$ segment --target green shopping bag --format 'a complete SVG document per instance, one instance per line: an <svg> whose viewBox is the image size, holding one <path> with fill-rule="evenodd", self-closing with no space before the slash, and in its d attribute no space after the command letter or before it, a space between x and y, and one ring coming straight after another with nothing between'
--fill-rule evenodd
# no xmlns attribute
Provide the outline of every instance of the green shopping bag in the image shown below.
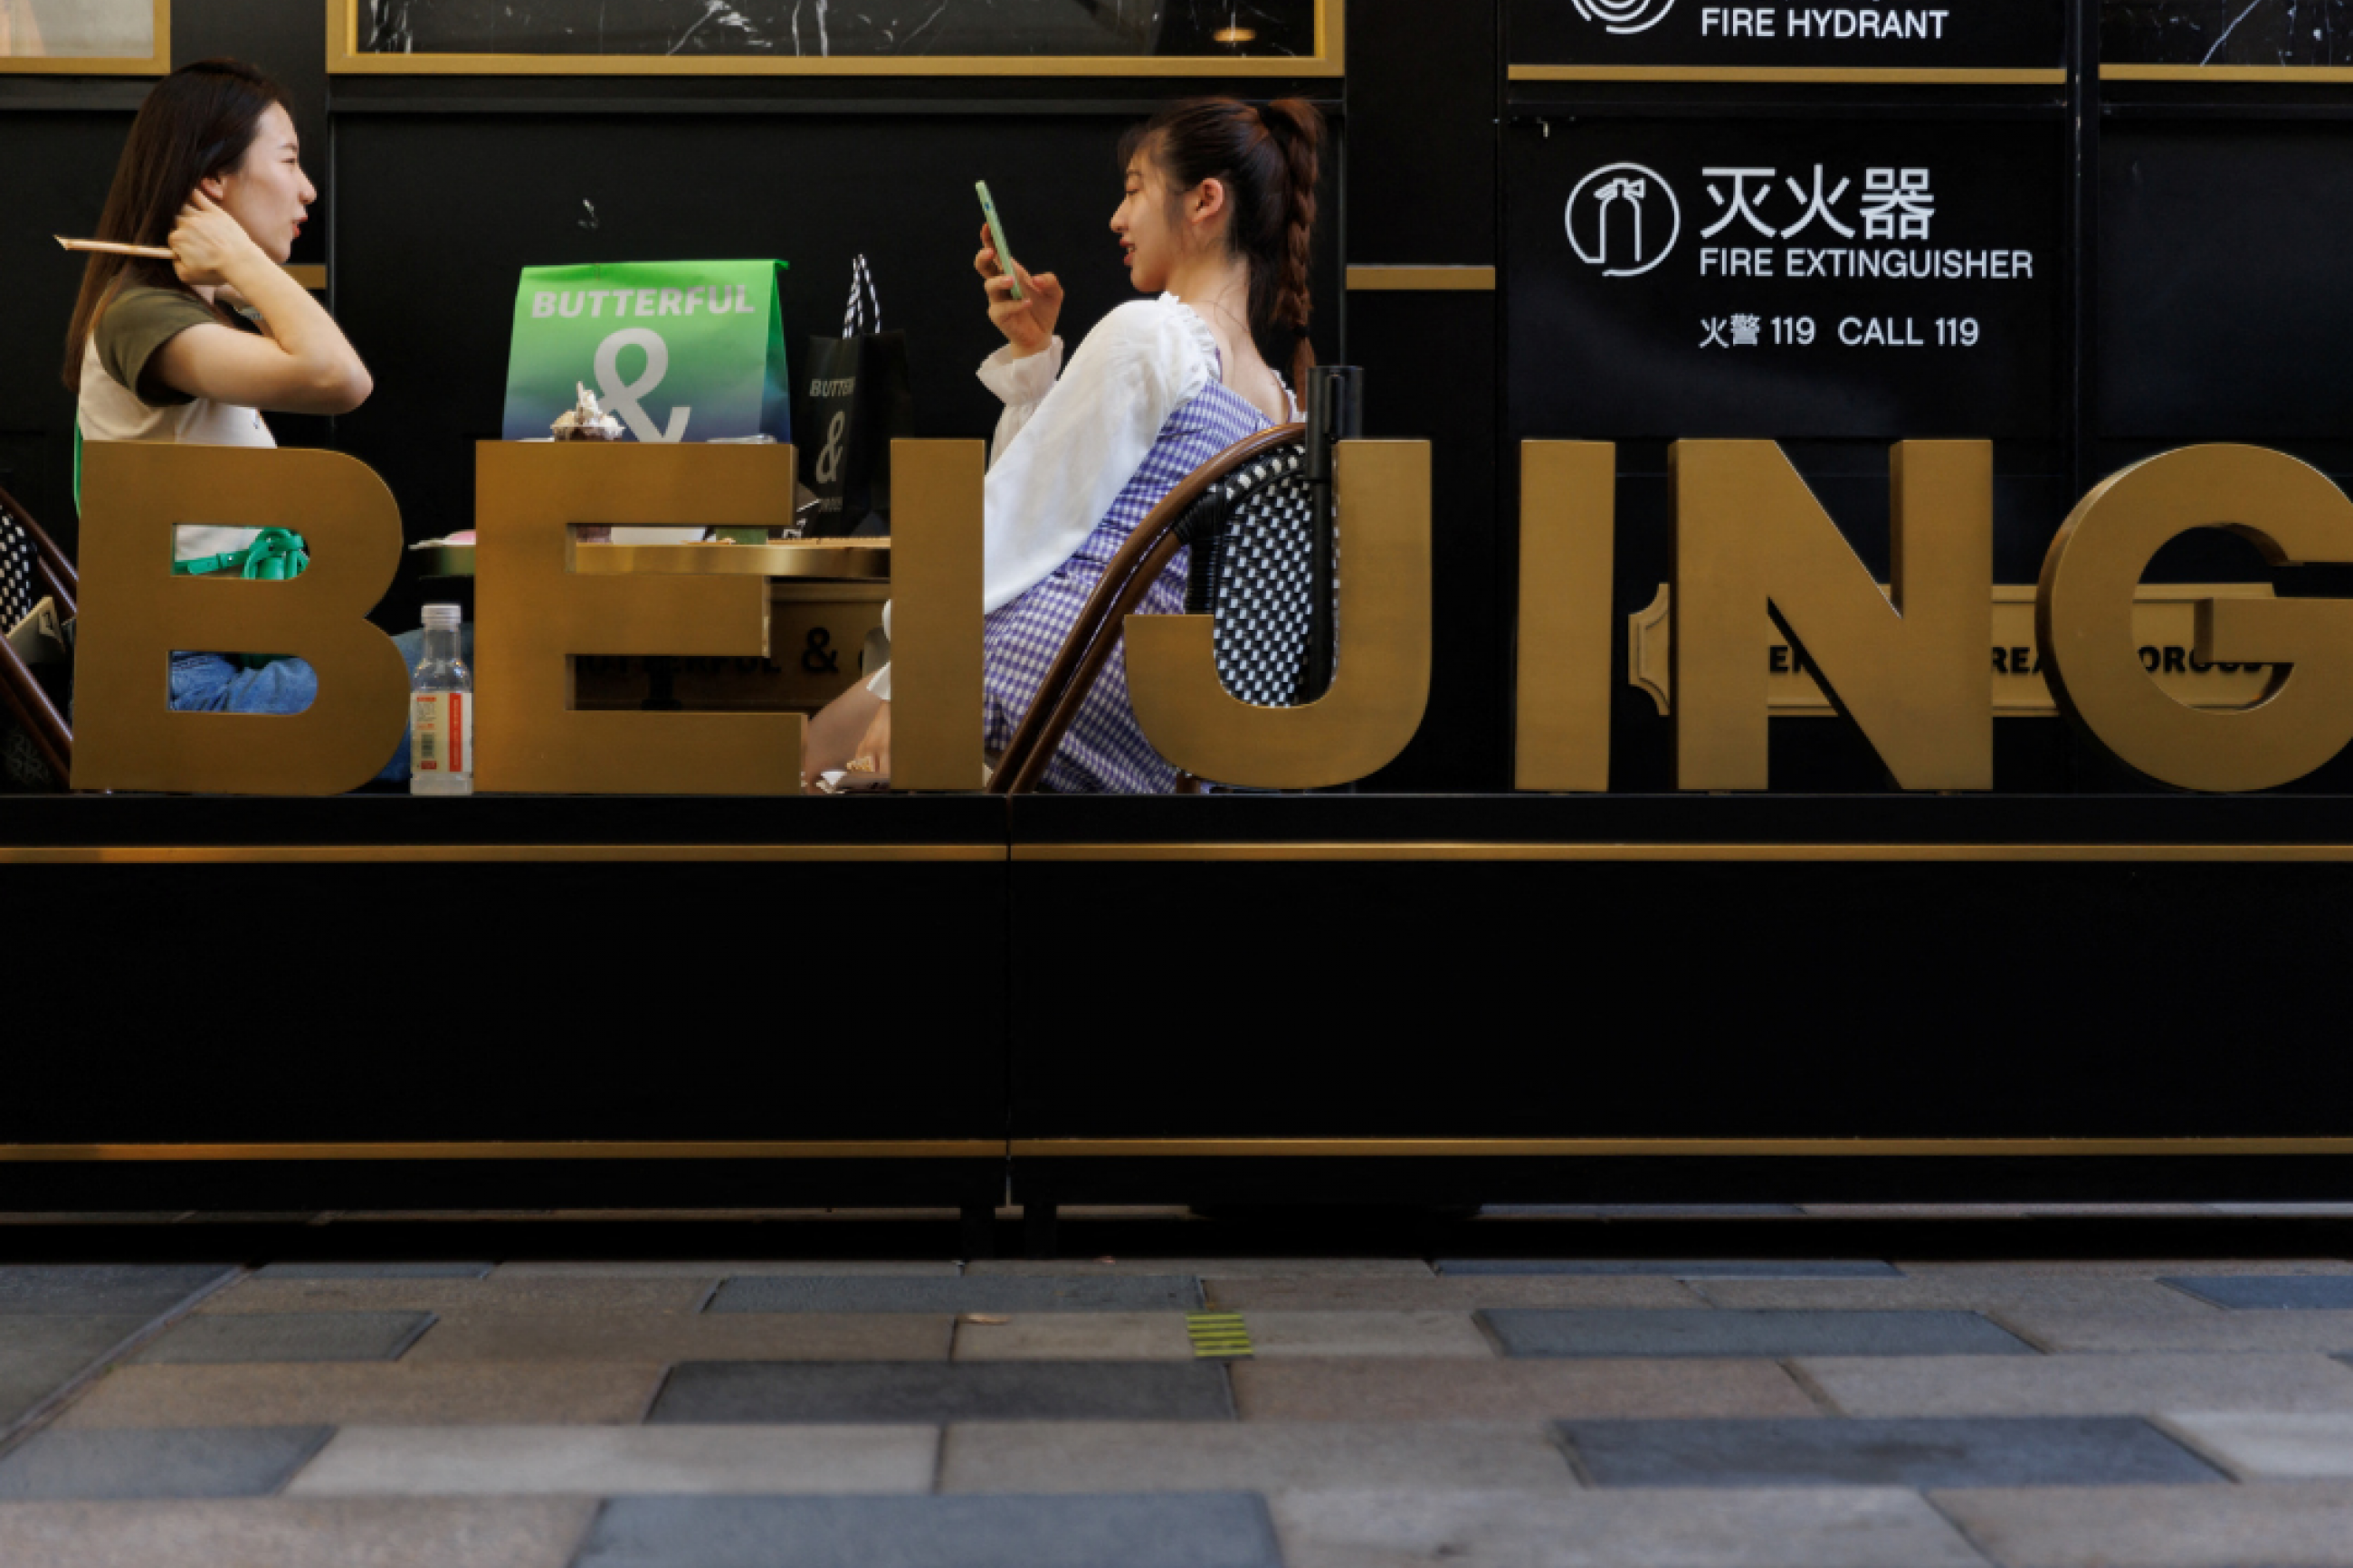
<svg viewBox="0 0 2353 1568"><path fill-rule="evenodd" d="M775 260L601 264L524 268L518 289L502 431L505 440L546 437L555 418L576 404L576 385L586 384L635 440L645 441L743 439L763 435L788 443L790 395L777 278L787 263Z"/></svg>

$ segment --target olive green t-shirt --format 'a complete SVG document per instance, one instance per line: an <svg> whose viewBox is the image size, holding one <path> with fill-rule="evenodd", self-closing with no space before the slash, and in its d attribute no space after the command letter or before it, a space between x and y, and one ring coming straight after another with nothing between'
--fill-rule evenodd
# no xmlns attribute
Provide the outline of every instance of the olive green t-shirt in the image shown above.
<svg viewBox="0 0 2353 1568"><path fill-rule="evenodd" d="M201 300L174 289L134 284L111 298L85 345L77 419L79 436L90 442L185 442L189 444L267 447L276 445L261 415L255 409L193 396L165 385L149 372L156 350L189 327L220 322L221 318ZM243 549L256 537L253 529L210 524L181 524L175 529L174 559L186 560Z"/></svg>
<svg viewBox="0 0 2353 1568"><path fill-rule="evenodd" d="M146 285L124 287L107 303L93 333L101 367L121 385L150 407L178 405L192 401L190 395L144 375L151 358L166 342L191 326L219 323L221 317L204 301L181 291Z"/></svg>

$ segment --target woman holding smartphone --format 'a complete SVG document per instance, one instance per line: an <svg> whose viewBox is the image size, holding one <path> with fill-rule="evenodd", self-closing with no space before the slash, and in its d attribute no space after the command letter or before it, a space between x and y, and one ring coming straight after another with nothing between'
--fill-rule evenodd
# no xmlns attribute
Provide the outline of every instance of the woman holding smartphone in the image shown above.
<svg viewBox="0 0 2353 1568"><path fill-rule="evenodd" d="M1293 390L1311 364L1309 272L1323 120L1312 104L1291 98L1256 108L1234 99L1200 99L1177 105L1128 133L1121 146L1126 194L1110 221L1134 288L1154 297L1110 311L1063 364L1063 341L1054 333L1064 295L1053 274L1032 274L997 252L985 225L975 267L984 282L990 319L1008 342L981 364L980 379L1004 401L985 493L985 745L992 756L1003 750L1113 554L1164 496L1201 463L1251 433L1300 417ZM1056 792L1166 793L1177 774L1141 734L1129 702L1123 646L1113 650L1043 780ZM809 773L849 766L889 772L889 669L829 706L809 727ZM1181 551L1141 602L1141 614L1182 613L1187 561ZM1291 342L1289 384L1261 355L1263 341Z"/></svg>

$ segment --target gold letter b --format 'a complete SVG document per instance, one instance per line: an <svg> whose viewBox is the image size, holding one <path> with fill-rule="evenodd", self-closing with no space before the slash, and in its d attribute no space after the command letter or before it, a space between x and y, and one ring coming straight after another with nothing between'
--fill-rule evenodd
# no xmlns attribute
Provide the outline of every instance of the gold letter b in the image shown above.
<svg viewBox="0 0 2353 1568"><path fill-rule="evenodd" d="M359 460L331 451L138 443L90 443L86 457L73 787L293 795L339 793L368 782L395 753L406 723L408 673L396 647L364 618L393 579L403 543L397 508L383 480ZM309 710L289 716L169 711L169 656L175 650L274 653L304 658L318 676L318 695ZM280 582L219 581L172 574L175 525L185 522L290 529L305 536L312 563L300 577Z"/></svg>

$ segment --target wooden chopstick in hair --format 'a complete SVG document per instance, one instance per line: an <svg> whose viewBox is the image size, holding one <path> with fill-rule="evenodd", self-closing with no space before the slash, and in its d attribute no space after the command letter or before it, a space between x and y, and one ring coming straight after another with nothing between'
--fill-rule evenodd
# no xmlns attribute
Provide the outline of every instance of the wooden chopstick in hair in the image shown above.
<svg viewBox="0 0 2353 1568"><path fill-rule="evenodd" d="M93 252L163 260L174 260L174 254L168 247L140 246L90 239L70 239L61 236L53 236L63 249L68 251Z"/></svg>

